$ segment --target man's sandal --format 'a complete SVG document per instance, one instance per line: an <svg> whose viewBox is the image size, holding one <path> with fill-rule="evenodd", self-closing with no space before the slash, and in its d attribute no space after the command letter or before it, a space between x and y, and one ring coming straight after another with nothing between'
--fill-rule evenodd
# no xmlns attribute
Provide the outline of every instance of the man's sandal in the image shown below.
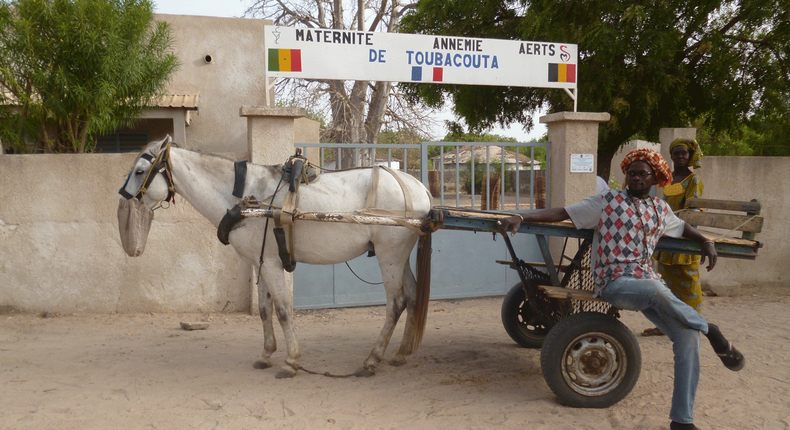
<svg viewBox="0 0 790 430"><path fill-rule="evenodd" d="M737 350L730 342L728 348L725 353L717 353L723 364L729 369L733 371L739 371L744 367L745 363L745 358L742 353Z"/></svg>
<svg viewBox="0 0 790 430"><path fill-rule="evenodd" d="M642 332L642 336L661 336L665 335L659 328L655 327L656 328L650 328L646 329Z"/></svg>

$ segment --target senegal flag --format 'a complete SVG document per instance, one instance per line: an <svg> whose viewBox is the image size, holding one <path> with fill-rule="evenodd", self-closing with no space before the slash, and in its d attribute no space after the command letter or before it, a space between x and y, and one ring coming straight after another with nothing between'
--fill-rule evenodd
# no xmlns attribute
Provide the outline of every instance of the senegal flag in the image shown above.
<svg viewBox="0 0 790 430"><path fill-rule="evenodd" d="M297 49L268 49L268 71L293 72L301 72L301 50Z"/></svg>

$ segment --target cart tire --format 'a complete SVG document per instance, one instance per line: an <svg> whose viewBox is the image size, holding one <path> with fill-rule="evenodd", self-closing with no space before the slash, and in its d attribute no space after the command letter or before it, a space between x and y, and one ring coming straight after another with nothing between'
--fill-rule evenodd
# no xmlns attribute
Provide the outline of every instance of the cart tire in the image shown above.
<svg viewBox="0 0 790 430"><path fill-rule="evenodd" d="M615 404L629 394L637 382L641 369L641 353L637 340L626 326L613 317L597 312L586 312L572 315L560 321L549 331L541 351L541 368L546 382L558 398L560 403L568 406L582 408L605 408Z"/></svg>
<svg viewBox="0 0 790 430"><path fill-rule="evenodd" d="M544 326L535 320L534 314L526 299L526 295L522 286L521 281L510 289L503 302L501 310L501 316L504 327L509 336L519 345L526 348L541 348L549 329Z"/></svg>

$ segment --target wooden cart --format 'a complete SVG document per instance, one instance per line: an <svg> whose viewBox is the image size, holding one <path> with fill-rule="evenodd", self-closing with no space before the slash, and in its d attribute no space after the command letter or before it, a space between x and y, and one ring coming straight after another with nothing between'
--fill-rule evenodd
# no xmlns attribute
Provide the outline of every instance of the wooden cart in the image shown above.
<svg viewBox="0 0 790 430"><path fill-rule="evenodd" d="M513 260L499 262L517 270L521 281L510 289L502 304L501 317L506 331L515 342L526 348L541 348L541 366L546 382L562 403L573 407L602 408L613 405L628 395L637 382L641 368L641 353L637 340L628 328L618 320L619 311L600 298L593 297L594 284L590 261L590 252L593 230L578 230L569 222L557 223L522 223L519 233L535 234L544 262L527 262L519 260L508 236L502 235ZM762 228L763 218L759 216L761 203L692 199L688 202L693 210L679 211L678 216L695 226L717 228L719 233L699 229L714 242L719 257L754 259L762 244L753 239ZM498 232L497 220L511 215L436 207L432 212L433 228ZM659 240L657 250L689 254L701 254L701 244L689 240L664 237ZM562 237L565 241L561 261L556 265L549 252L548 236ZM729 237L721 234L721 230L743 232L740 238Z"/></svg>

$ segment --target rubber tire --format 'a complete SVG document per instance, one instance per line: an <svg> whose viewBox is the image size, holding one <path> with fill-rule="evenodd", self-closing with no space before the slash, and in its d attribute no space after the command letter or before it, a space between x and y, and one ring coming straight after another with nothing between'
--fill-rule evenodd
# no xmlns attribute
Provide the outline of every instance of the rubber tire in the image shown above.
<svg viewBox="0 0 790 430"><path fill-rule="evenodd" d="M505 329L509 336L519 345L525 348L541 348L545 338L549 330L542 326L530 325L525 322L530 320L532 311L526 300L526 296L520 281L509 290L502 304L501 313L502 322Z"/></svg>
<svg viewBox="0 0 790 430"><path fill-rule="evenodd" d="M581 408L606 408L617 403L628 395L636 384L640 375L642 358L638 342L629 329L615 318L598 312L586 312L572 315L560 321L549 331L541 351L541 367L545 380L562 405ZM585 367L585 359L589 360L591 354L604 358L587 364L599 365L603 361L604 375L596 375L589 372L589 366ZM587 377L590 381L586 384L580 377ZM616 366L610 366L609 363L620 363Z"/></svg>

